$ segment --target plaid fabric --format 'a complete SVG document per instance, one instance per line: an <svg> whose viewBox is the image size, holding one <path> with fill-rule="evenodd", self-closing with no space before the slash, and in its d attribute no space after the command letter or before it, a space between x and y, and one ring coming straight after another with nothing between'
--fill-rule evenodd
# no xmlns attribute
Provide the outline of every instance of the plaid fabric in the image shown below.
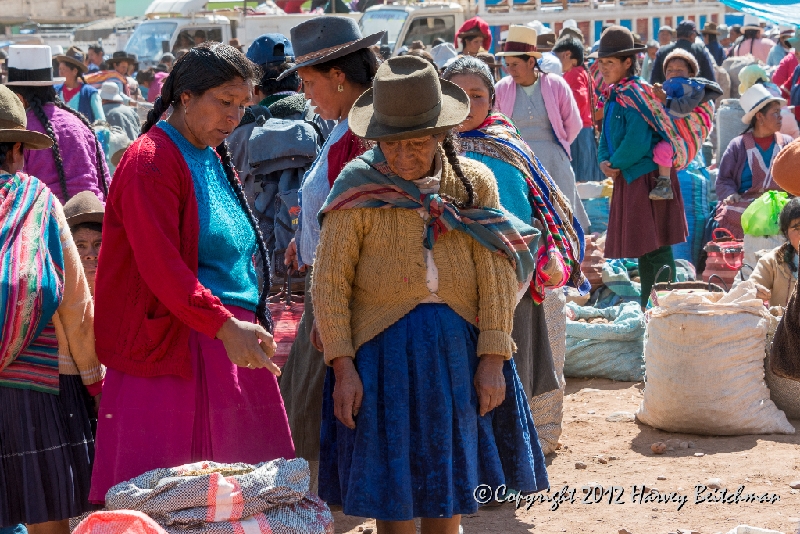
<svg viewBox="0 0 800 534"><path fill-rule="evenodd" d="M534 245L539 231L519 220L510 218L507 213L499 209L484 207L460 209L437 193L423 195L413 182L402 179L391 171L380 148L376 146L357 159L363 161L366 165L350 165L344 169L335 182L332 190L319 215L321 225L324 214L336 210L360 208L402 208L423 211L429 215L426 224L426 231L423 243L425 248L431 250L439 237L447 232L455 230L463 231L489 250L507 257L515 267L518 282L526 282L535 271L536 259L530 247ZM443 156L443 165L449 165Z"/></svg>
<svg viewBox="0 0 800 534"><path fill-rule="evenodd" d="M103 511L92 513L78 524L72 534L166 534L166 531L145 514L130 510L122 510L120 511Z"/></svg>
<svg viewBox="0 0 800 534"><path fill-rule="evenodd" d="M673 146L674 152L673 166L679 170L685 169L702 149L702 145L710 131L714 114L714 105L710 101L700 105L694 111L684 118L671 118L661 103L655 96L651 85L643 81L638 76L622 79L612 89L616 94L616 100L621 106L635 108L652 128L657 131L662 138Z"/></svg>
<svg viewBox="0 0 800 534"><path fill-rule="evenodd" d="M147 514L170 534L279 534L284 533L333 534L333 518L327 506L315 495L309 493L309 471L307 462L302 459L285 460L281 459L252 466L247 464L221 464L213 462L199 462L174 468L153 470L131 480L112 487L106 495L106 507L110 510L135 510Z"/></svg>
<svg viewBox="0 0 800 534"><path fill-rule="evenodd" d="M536 277L531 283L531 296L538 305L544 301L544 285L550 278L543 271L550 257L554 256L564 264L566 275L562 285L568 284L578 289L583 295L590 290L590 284L580 269L584 244L583 230L573 215L571 206L547 171L522 138L513 123L503 114L491 114L477 129L461 134L462 147L465 151L478 153L502 160L518 168L524 175L529 188L529 199L535 217L539 221L543 236L537 255Z"/></svg>

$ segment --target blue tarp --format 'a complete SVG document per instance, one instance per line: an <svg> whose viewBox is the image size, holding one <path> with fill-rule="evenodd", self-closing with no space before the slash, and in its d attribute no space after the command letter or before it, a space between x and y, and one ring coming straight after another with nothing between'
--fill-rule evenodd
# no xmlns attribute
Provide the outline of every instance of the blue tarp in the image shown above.
<svg viewBox="0 0 800 534"><path fill-rule="evenodd" d="M736 10L757 16L767 21L777 24L800 26L800 1L796 0L762 0L758 1L746 0L720 0L726 5Z"/></svg>

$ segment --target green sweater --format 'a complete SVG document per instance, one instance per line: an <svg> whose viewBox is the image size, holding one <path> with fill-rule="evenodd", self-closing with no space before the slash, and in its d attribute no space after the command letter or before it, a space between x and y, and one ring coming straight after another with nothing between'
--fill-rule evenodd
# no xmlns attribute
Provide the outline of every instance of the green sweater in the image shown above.
<svg viewBox="0 0 800 534"><path fill-rule="evenodd" d="M631 183L637 178L658 169L657 165L653 160L653 150L655 146L662 138L650 127L637 110L619 105L613 93L604 108L604 115L603 132L600 138L598 153L599 163L608 160L613 168L621 170L626 182Z"/></svg>

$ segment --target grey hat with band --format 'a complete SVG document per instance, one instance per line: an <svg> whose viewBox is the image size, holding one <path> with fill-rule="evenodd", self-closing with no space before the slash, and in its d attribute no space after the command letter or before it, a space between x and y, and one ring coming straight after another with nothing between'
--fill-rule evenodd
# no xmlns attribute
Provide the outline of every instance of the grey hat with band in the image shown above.
<svg viewBox="0 0 800 534"><path fill-rule="evenodd" d="M43 149L50 148L53 143L52 139L47 135L27 129L27 117L25 109L20 99L7 87L0 85L0 143L13 143L20 142L28 149Z"/></svg>
<svg viewBox="0 0 800 534"><path fill-rule="evenodd" d="M469 99L465 92L454 83L440 79L433 65L420 57L406 55L392 58L381 64L377 71L372 87L362 94L355 102L349 113L349 126L355 135L372 141L395 141L423 137L445 132L459 125L468 115L470 108Z"/></svg>
<svg viewBox="0 0 800 534"><path fill-rule="evenodd" d="M326 15L310 19L292 28L290 32L290 38L295 57L295 65L282 73L278 78L278 81L300 68L322 63L344 56L361 49L367 48L376 44L384 37L385 31L378 32L367 37L363 37L355 20L348 17L331 15Z"/></svg>

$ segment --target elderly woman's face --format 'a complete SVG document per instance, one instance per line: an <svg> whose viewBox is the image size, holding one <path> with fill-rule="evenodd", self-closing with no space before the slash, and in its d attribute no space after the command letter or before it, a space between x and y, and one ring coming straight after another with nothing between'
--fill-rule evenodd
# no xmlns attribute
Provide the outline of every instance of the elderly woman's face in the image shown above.
<svg viewBox="0 0 800 534"><path fill-rule="evenodd" d="M491 107L491 98L489 90L484 81L480 76L472 74L461 74L450 77L450 81L460 87L468 95L470 103L470 109L469 114L466 119L462 122L458 128L459 131L464 132L470 131L478 128L483 122L489 114Z"/></svg>
<svg viewBox="0 0 800 534"><path fill-rule="evenodd" d="M92 294L94 294L95 278L99 254L102 241L102 233L86 227L82 227L73 233L73 240L78 250L83 268Z"/></svg>
<svg viewBox="0 0 800 534"><path fill-rule="evenodd" d="M379 143L380 148L386 158L387 163L392 171L403 179L411 181L430 175L434 166L434 160L439 143L444 139L444 135L437 135L398 141L383 141Z"/></svg>
<svg viewBox="0 0 800 534"><path fill-rule="evenodd" d="M666 80L679 77L686 78L690 78L690 69L688 63L684 59L678 58L673 58L664 68Z"/></svg>
<svg viewBox="0 0 800 534"><path fill-rule="evenodd" d="M779 132L782 126L781 107L780 102L772 102L761 112L758 113L757 124L762 131L772 134Z"/></svg>
<svg viewBox="0 0 800 534"><path fill-rule="evenodd" d="M200 96L184 93L181 97L185 122L191 138L187 137L195 146L201 147L210 146L215 147L222 143L233 131L239 123L247 105L252 101L252 88L250 83L240 78L237 78L224 84L208 90Z"/></svg>

